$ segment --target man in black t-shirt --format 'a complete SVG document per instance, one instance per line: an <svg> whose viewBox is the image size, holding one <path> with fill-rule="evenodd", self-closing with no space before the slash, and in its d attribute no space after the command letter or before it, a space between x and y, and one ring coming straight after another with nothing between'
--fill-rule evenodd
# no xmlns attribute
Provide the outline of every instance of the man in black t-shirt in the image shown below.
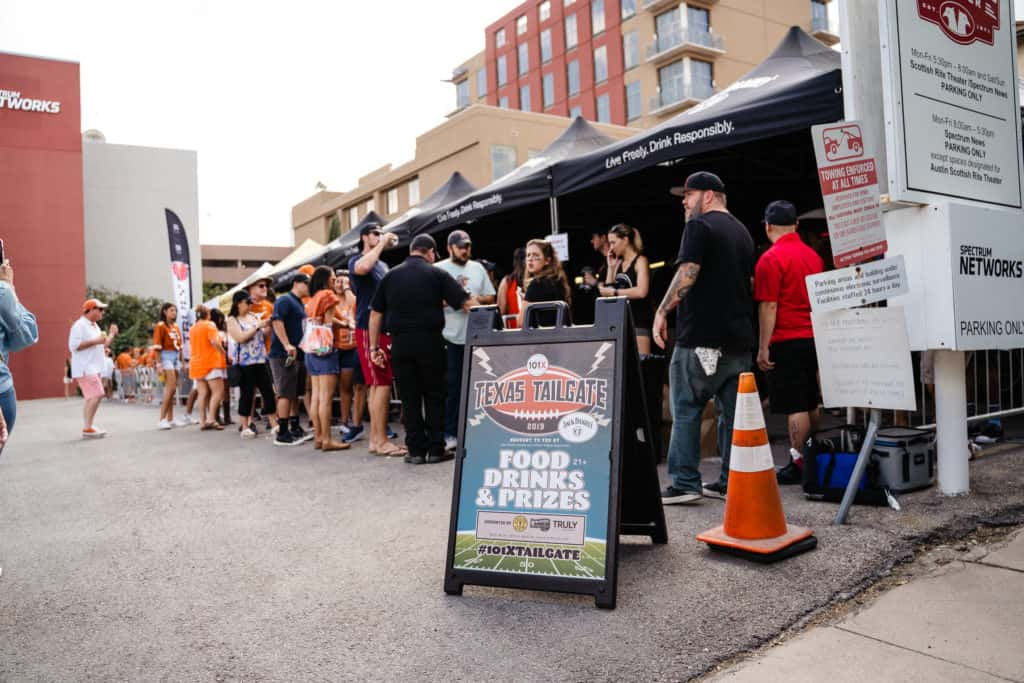
<svg viewBox="0 0 1024 683"><path fill-rule="evenodd" d="M442 331L445 326L444 303L455 309L467 310L474 301L460 284L447 272L432 265L436 259L436 245L432 237L423 233L412 240L409 257L400 265L387 273L377 287L371 306L368 330L370 359L376 366L383 366L387 354L379 347L383 329L391 333L391 360L402 403L408 453L404 461L411 464L438 463L449 459L453 456L444 449L444 409L446 390L446 349Z"/></svg>
<svg viewBox="0 0 1024 683"><path fill-rule="evenodd" d="M661 496L665 504L688 504L700 502L703 489L725 495L728 480L730 449L739 375L751 368L751 353L756 347L753 321L752 280L754 268L754 245L747 228L725 209L725 187L718 175L698 171L687 178L684 186L672 188L672 194L682 197L686 223L676 264L677 271L655 316L653 334L654 342L664 349L667 330L666 316L677 307L676 344L670 365L670 382L673 423L668 455L668 471L672 481ZM720 411L717 434L722 463L719 480L702 487L699 469L701 414L708 400L714 398Z"/></svg>

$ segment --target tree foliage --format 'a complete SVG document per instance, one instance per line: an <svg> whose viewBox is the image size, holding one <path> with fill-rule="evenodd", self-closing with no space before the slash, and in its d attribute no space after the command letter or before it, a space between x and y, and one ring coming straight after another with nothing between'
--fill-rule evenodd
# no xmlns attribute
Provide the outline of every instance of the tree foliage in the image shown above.
<svg viewBox="0 0 1024 683"><path fill-rule="evenodd" d="M341 225L339 216L336 214L331 218L328 236L327 239L329 242L337 239L340 235L340 231Z"/></svg>
<svg viewBox="0 0 1024 683"><path fill-rule="evenodd" d="M203 297L202 301L205 302L217 297L226 292L231 288L227 284L204 281L202 287Z"/></svg>
<svg viewBox="0 0 1024 683"><path fill-rule="evenodd" d="M88 287L87 292L88 297L98 299L108 304L102 324L105 329L111 324L117 324L119 333L112 343L112 351L116 354L127 348L134 347L143 347L151 344L153 327L159 318L159 310L164 301L153 297L144 298L104 288Z"/></svg>

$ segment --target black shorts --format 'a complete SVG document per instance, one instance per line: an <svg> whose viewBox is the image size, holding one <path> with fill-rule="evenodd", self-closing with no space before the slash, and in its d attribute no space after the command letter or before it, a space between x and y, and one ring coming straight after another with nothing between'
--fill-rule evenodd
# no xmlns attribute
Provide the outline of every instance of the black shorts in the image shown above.
<svg viewBox="0 0 1024 683"><path fill-rule="evenodd" d="M772 413L787 415L815 410L820 402L817 359L813 339L796 339L772 344L769 350L770 360L775 364L775 368L767 373L770 389L770 404Z"/></svg>

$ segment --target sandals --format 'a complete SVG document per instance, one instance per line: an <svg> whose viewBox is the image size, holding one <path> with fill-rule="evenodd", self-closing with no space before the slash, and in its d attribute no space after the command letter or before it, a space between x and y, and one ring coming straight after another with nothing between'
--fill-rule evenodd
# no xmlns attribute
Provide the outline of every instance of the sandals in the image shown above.
<svg viewBox="0 0 1024 683"><path fill-rule="evenodd" d="M385 443L383 448L369 450L370 454L378 456L389 457L396 457L408 455L408 451L406 448L390 443Z"/></svg>
<svg viewBox="0 0 1024 683"><path fill-rule="evenodd" d="M330 441L323 444L321 450L325 452L331 451L335 451L346 450L350 448L350 444L338 442Z"/></svg>
<svg viewBox="0 0 1024 683"><path fill-rule="evenodd" d="M220 431L224 430L224 427L218 423L214 422L212 423L206 423L201 425L200 429L205 431L208 430L216 430Z"/></svg>

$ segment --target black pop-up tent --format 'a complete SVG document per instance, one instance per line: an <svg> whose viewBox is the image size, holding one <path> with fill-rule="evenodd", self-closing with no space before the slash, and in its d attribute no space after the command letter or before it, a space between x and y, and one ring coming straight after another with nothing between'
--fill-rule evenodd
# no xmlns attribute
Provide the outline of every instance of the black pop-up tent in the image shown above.
<svg viewBox="0 0 1024 683"><path fill-rule="evenodd" d="M815 124L833 121L842 117L840 58L839 53L817 41L798 27L791 27L781 43L766 60L724 90L656 127L588 154L567 159L555 165L553 172L553 187L555 195L563 195L600 184L654 165L715 150L804 130Z"/></svg>
<svg viewBox="0 0 1024 683"><path fill-rule="evenodd" d="M506 175L456 201L440 206L434 211L430 221L423 229L431 233L478 221L486 216L509 211L525 205L548 201L552 198L550 169L558 162L576 157L601 148L611 143L613 139L601 133L581 117L577 117L564 132L536 156L530 159Z"/></svg>
<svg viewBox="0 0 1024 683"><path fill-rule="evenodd" d="M387 232L393 232L399 236L399 245L406 245L414 236L428 227L440 207L455 203L475 191L476 187L456 170L445 183L417 205L409 209L406 213L392 221L383 228Z"/></svg>
<svg viewBox="0 0 1024 683"><path fill-rule="evenodd" d="M333 268L344 268L348 258L360 249L360 232L367 225L383 226L386 221L375 212L371 210L359 223L333 241L327 244L324 252L314 265L327 265Z"/></svg>

